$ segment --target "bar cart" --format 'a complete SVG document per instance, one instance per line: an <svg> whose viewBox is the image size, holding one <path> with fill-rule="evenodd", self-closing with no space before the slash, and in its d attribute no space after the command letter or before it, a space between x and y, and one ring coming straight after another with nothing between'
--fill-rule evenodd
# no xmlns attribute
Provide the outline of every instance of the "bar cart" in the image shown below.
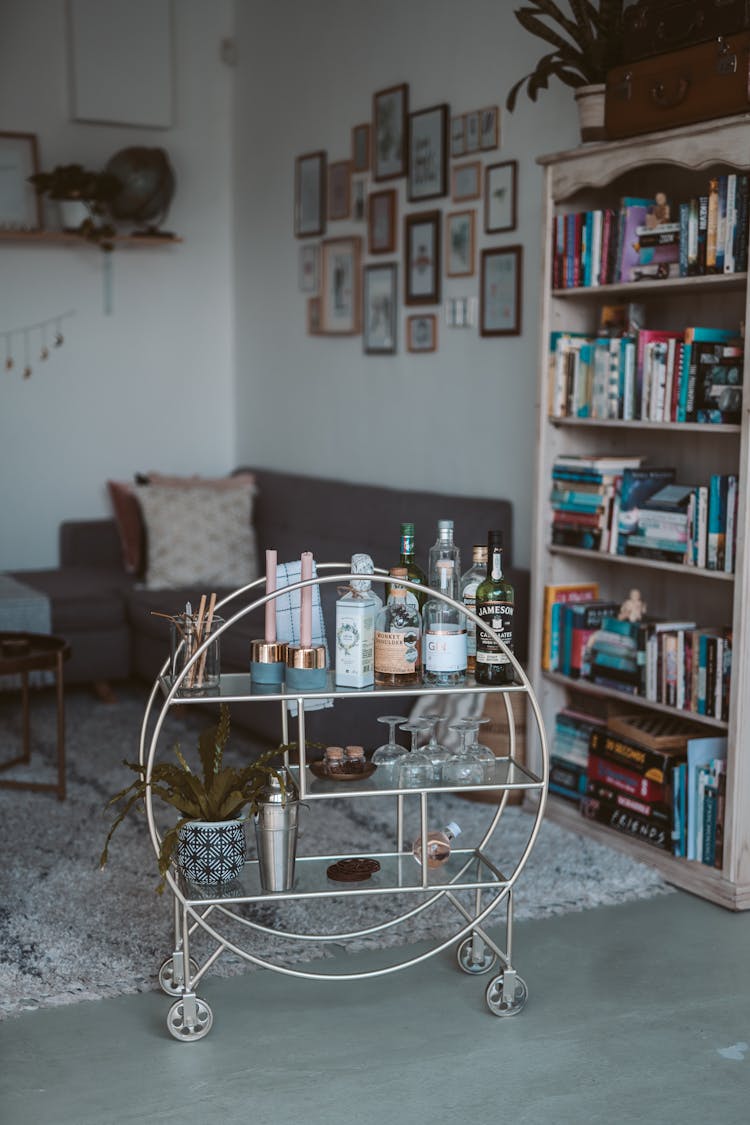
<svg viewBox="0 0 750 1125"><path fill-rule="evenodd" d="M513 889L533 847L544 814L548 777L548 751L540 710L526 675L511 653L516 682L501 686L478 685L471 675L459 686L417 685L355 689L337 687L330 671L324 689L293 693L282 686L254 685L249 674L222 674L218 691L208 695L180 695L181 684L211 642L241 618L281 595L310 586L370 578L373 583L384 583L384 570L370 575L350 574L348 564L318 564L318 576L260 596L231 615L226 608L234 599L262 588L263 577L234 592L215 607L223 611L224 622L173 678L167 660L151 691L140 732L140 760L150 781L164 720L173 705L244 703L280 707L280 744L289 744L289 703L296 700L298 764L291 764L286 753L284 764L293 777L300 797L314 816L318 803L352 796L391 800L395 803L395 850L370 856L380 864L380 870L364 883L333 883L326 877L329 865L350 856L297 856L293 890L269 894L262 890L258 860L248 860L239 879L221 887L197 887L173 867L166 876L174 911L174 948L159 970L159 986L174 1000L167 1017L167 1029L178 1041L189 1042L205 1037L214 1022L210 1006L195 991L210 968L226 950L255 965L298 978L345 981L380 976L415 965L457 943L458 968L470 975L488 974L499 963L500 971L490 979L485 995L489 1012L501 1017L516 1015L529 998L526 983L515 970L512 957ZM453 849L447 862L437 869L417 862L404 838L404 801L418 802L423 856L427 853L428 810L431 797L457 788L437 783L408 790L378 779L378 773L346 785L315 777L306 760L305 702L330 696L343 706L374 693L386 704L398 697L452 693L501 692L505 707L509 736L507 757L498 757L484 782L466 788L497 792L497 805L482 839L472 847ZM344 943L400 925L439 904L455 913L455 931L424 952L408 954L401 945L387 951L396 958L386 966L359 972L327 972L310 969L299 963L281 964L252 951L252 936L266 934L293 942ZM396 913L362 929L311 934L270 928L262 922L262 905L286 899L347 899L353 896L382 896L380 902L396 902ZM512 790L537 798L528 838L511 871L503 871L487 854L486 848L498 826ZM510 696L518 692L527 696L541 743L541 777L516 762L516 733ZM209 938L213 948L200 965L191 955L192 937L200 930ZM157 857L161 840L154 816L150 785L145 799L149 832ZM504 903L504 939L502 943L488 933L487 920ZM433 589L429 594L454 606L501 642L500 638L461 604ZM418 593L422 588L404 579L398 583ZM253 907L261 907L261 917L252 917Z"/></svg>

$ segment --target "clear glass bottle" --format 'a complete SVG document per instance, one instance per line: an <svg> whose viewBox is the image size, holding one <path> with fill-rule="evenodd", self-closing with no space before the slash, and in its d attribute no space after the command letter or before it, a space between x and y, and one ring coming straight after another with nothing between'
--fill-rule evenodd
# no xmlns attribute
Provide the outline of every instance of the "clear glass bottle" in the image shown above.
<svg viewBox="0 0 750 1125"><path fill-rule="evenodd" d="M488 552L487 575L476 591L476 612L478 617L486 622L501 638L506 646L513 651L514 588L503 576L502 561L502 532L490 531L488 537ZM477 682L492 685L513 682L514 668L509 658L500 648L496 641L480 628L477 632L475 678Z"/></svg>
<svg viewBox="0 0 750 1125"><path fill-rule="evenodd" d="M429 598L423 612L423 682L441 686L450 686L463 683L466 677L467 651L466 617L458 607L435 598ZM439 583L436 589L448 597L456 597L456 580L453 561L448 559L439 559L436 564Z"/></svg>
<svg viewBox="0 0 750 1125"><path fill-rule="evenodd" d="M336 642L335 681L338 686L361 688L374 685L374 639L376 618L383 601L371 590L371 579L352 579L349 588L336 602ZM352 574L372 574L374 570L373 562L369 555L359 553L352 556L351 565Z"/></svg>
<svg viewBox="0 0 750 1125"><path fill-rule="evenodd" d="M472 549L472 566L461 576L460 585L460 597L463 605L471 612L475 612L476 600L476 590L485 578L487 571L487 546L475 544ZM476 623L465 617L467 637L467 670L473 672L475 667L476 645Z"/></svg>
<svg viewBox="0 0 750 1125"><path fill-rule="evenodd" d="M399 566L406 569L406 577L411 581L425 587L428 585L427 576L415 560L415 529L413 523L402 523L400 527L400 555ZM421 612L426 599L426 594L417 594L409 589L406 599L416 601ZM386 585L386 599L390 588Z"/></svg>
<svg viewBox="0 0 750 1125"><path fill-rule="evenodd" d="M436 541L429 550L428 573L429 586L439 590L439 576L437 568L437 562L442 559L452 560L455 575L460 576L460 555L458 547L454 544L454 522L450 520L438 520L438 536Z"/></svg>
<svg viewBox="0 0 750 1125"><path fill-rule="evenodd" d="M421 620L418 607L406 599L406 588L393 582L386 605L380 611L376 620L374 658L376 686L389 686L419 683L421 679ZM394 579L406 578L406 568L392 567L390 573Z"/></svg>
<svg viewBox="0 0 750 1125"><path fill-rule="evenodd" d="M451 822L441 831L428 831L426 840L427 862L428 868L436 868L442 866L451 856L451 841L461 834L461 830L456 822ZM413 854L418 863L422 865L422 838L420 834L413 842L412 848Z"/></svg>

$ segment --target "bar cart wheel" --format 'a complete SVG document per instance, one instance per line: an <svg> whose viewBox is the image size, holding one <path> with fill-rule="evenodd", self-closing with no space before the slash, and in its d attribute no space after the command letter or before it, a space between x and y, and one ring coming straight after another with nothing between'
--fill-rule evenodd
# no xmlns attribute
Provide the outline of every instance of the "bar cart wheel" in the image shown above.
<svg viewBox="0 0 750 1125"><path fill-rule="evenodd" d="M184 989L184 973L181 982L175 970L174 958L170 956L161 964L158 975L158 982L163 992L170 996L182 996ZM189 962L190 968L190 979L199 972L199 966L194 959L190 958Z"/></svg>
<svg viewBox="0 0 750 1125"><path fill-rule="evenodd" d="M528 999L528 989L524 980L513 971L507 970L490 981L486 991L486 1001L491 1012L498 1017L504 1017L516 1015L525 1007Z"/></svg>
<svg viewBox="0 0 750 1125"><path fill-rule="evenodd" d="M477 959L474 955L474 937L470 935L459 944L456 953L458 965L463 972L472 975L481 975L490 971L494 966L496 959L496 954L489 946L484 945L481 957Z"/></svg>
<svg viewBox="0 0 750 1125"><path fill-rule="evenodd" d="M169 1010L167 1018L167 1028L174 1038L182 1042L192 1042L200 1040L207 1035L213 1025L213 1012L207 1003L193 994L188 993L174 1003Z"/></svg>

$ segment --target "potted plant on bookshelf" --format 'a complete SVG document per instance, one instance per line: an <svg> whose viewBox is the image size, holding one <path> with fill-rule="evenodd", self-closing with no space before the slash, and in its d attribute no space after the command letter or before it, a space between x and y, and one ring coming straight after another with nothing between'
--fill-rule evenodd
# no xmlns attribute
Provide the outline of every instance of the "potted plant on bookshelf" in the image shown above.
<svg viewBox="0 0 750 1125"><path fill-rule="evenodd" d="M63 230L76 232L87 240L97 244L105 251L113 249L113 239L116 233L114 226L107 220L108 204L115 198L121 187L120 180L110 173L89 171L79 164L57 165L49 172L41 172L28 177L39 196L46 196L57 203Z"/></svg>
<svg viewBox="0 0 750 1125"><path fill-rule="evenodd" d="M623 0L599 0L598 4L585 0L569 0L567 15L554 0L533 0L513 13L527 31L553 46L554 50L540 58L534 70L517 82L508 94L505 105L510 113L514 110L519 90L525 85L530 99L536 101L539 91L548 88L549 78L556 78L574 89L578 107L582 142L606 139L604 127L604 100L605 82L608 71L621 61Z"/></svg>
<svg viewBox="0 0 750 1125"><path fill-rule="evenodd" d="M222 704L218 724L202 731L197 742L201 773L193 772L177 743L173 749L177 763L155 763L148 782L145 765L124 761L125 765L138 775L135 781L110 799L108 806L125 801L109 831L100 860L101 868L107 863L109 844L116 829L131 809L145 797L149 786L153 795L179 812L182 816L162 837L159 854L159 870L162 877L157 889L161 893L170 864L174 859L186 878L197 885L221 885L237 877L245 861L245 819L259 810L268 783L275 781L285 797L289 793L291 782L284 770L272 767L269 763L279 753L278 749L268 751L250 764L240 768L224 765L224 753L230 733L230 713L227 704Z"/></svg>

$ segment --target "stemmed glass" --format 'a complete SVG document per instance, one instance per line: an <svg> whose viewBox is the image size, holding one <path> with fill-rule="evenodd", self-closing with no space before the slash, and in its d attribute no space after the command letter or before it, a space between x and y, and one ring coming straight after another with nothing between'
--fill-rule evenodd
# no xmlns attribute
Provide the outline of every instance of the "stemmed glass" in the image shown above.
<svg viewBox="0 0 750 1125"><path fill-rule="evenodd" d="M450 749L438 742L436 735L437 726L443 720L443 716L439 714L428 714L422 717L430 724L430 737L428 743L422 748L422 752L432 760L436 782L442 780L442 772L444 764L451 756Z"/></svg>
<svg viewBox="0 0 750 1125"><path fill-rule="evenodd" d="M389 725L389 736L388 741L377 748L374 752L371 759L380 769L385 771L388 778L395 777L396 771L399 761L407 755L406 749L395 741L395 728L408 721L406 717L397 715L387 715L377 718L379 722Z"/></svg>
<svg viewBox="0 0 750 1125"><path fill-rule="evenodd" d="M472 736L468 748L468 753L481 763L486 781L491 782L494 777L496 758L490 748L478 741L479 726L490 722L490 718L482 717L464 720L467 724L467 732Z"/></svg>
<svg viewBox="0 0 750 1125"><path fill-rule="evenodd" d="M473 728L472 720L460 719L450 725L449 729L457 731L461 744L459 750L448 759L443 768L442 779L444 784L461 786L478 785L483 784L485 779L484 768L481 762L471 754L467 742L469 730Z"/></svg>
<svg viewBox="0 0 750 1125"><path fill-rule="evenodd" d="M435 779L435 772L431 758L417 747L417 740L419 733L423 733L430 729L431 723L425 719L415 719L401 725L400 729L410 731L412 738L412 744L411 751L401 759L398 765L399 787L410 788L431 785Z"/></svg>

